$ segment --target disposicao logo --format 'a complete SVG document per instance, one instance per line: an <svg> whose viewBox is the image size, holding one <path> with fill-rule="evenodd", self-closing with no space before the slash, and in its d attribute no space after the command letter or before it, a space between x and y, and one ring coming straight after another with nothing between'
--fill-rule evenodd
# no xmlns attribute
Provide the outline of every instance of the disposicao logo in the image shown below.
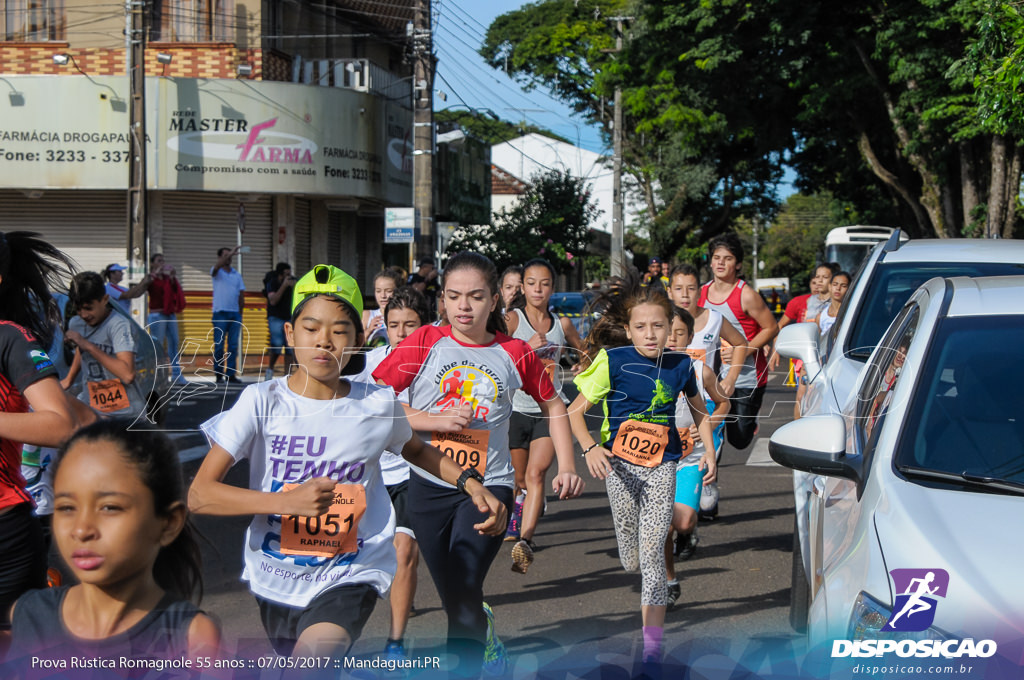
<svg viewBox="0 0 1024 680"><path fill-rule="evenodd" d="M949 576L946 570L935 568L927 569L895 569L890 571L894 586L894 590L897 594L891 617L881 631L921 632L929 628L934 620L938 601L936 597L945 598L949 583Z"/></svg>
<svg viewBox="0 0 1024 680"><path fill-rule="evenodd" d="M896 596L891 615L885 625L878 631L889 639L833 640L832 657L879 657L892 652L901 657L985 658L993 656L998 649L994 640L952 639L899 639L906 633L914 633L928 630L933 624L939 599L946 597L949 584L949 574L945 570L936 568L919 569L895 569L890 571Z"/></svg>

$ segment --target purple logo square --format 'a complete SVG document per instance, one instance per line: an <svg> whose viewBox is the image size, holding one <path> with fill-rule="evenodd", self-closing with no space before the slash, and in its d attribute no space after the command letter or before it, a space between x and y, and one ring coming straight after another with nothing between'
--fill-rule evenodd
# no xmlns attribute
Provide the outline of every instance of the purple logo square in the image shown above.
<svg viewBox="0 0 1024 680"><path fill-rule="evenodd" d="M914 632L924 631L933 624L937 606L937 597L946 598L950 577L945 570L937 568L923 569L895 569L890 571L896 595L892 615L882 630L889 632L893 631Z"/></svg>

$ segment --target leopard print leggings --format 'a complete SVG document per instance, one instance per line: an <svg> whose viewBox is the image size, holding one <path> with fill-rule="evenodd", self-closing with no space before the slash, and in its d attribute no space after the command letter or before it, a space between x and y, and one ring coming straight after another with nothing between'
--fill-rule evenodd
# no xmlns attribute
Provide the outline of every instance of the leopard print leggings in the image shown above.
<svg viewBox="0 0 1024 680"><path fill-rule="evenodd" d="M641 605L667 606L667 586L664 555L664 546L672 520L677 461L665 462L653 468L638 466L616 457L610 460L614 472L605 480L613 517L621 562L626 571L635 572L639 567L642 577Z"/></svg>

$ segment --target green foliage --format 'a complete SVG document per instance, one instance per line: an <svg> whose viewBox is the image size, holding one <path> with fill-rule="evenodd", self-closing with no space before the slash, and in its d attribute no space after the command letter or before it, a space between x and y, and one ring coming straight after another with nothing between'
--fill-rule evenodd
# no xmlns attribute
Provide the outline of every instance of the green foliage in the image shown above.
<svg viewBox="0 0 1024 680"><path fill-rule="evenodd" d="M540 0L500 16L491 24L479 52L493 68L504 71L528 90L543 86L576 111L595 121L599 120L600 99L607 94L602 85L603 71L613 58L607 51L614 48L615 40L605 18L623 13L626 4L625 0Z"/></svg>
<svg viewBox="0 0 1024 680"><path fill-rule="evenodd" d="M584 282L602 281L606 280L610 274L610 262L608 258L600 255L586 255L583 259Z"/></svg>
<svg viewBox="0 0 1024 680"><path fill-rule="evenodd" d="M480 110L471 111L446 109L434 112L435 122L440 125L455 124L463 128L469 135L485 141L490 145L496 145L530 133L538 133L553 139L569 143L569 141L549 130L532 125L524 125L507 121L491 116Z"/></svg>
<svg viewBox="0 0 1024 680"><path fill-rule="evenodd" d="M554 169L532 176L528 190L512 208L495 215L492 225L463 227L455 231L446 251L450 254L465 250L474 250L482 253L494 260L500 270L508 266L522 263L539 255L548 259L559 273L565 273L576 268L590 240L590 225L597 216L597 207L593 202L583 180Z"/></svg>
<svg viewBox="0 0 1024 680"><path fill-rule="evenodd" d="M692 251L697 243L755 217L773 221L779 206L777 191L785 165L797 170L796 187L807 196L825 192L855 209L863 222L901 226L916 237L976 233L978 213L974 208L965 225L963 200L969 194L982 204L988 201L992 134L1008 135L1012 146L1024 142L1024 107L1020 106L1024 76L1024 11L1019 0L889 0L883 3L811 3L794 0L546 0L526 5L495 20L480 51L493 67L502 69L528 87L545 87L576 111L610 129L612 90L622 87L624 120L624 168L654 197L647 223L651 249L663 253ZM613 15L633 16L620 54L610 53L615 41ZM1010 191L1007 209L1018 210L1018 192Z"/></svg>
<svg viewBox="0 0 1024 680"><path fill-rule="evenodd" d="M761 235L759 258L766 263L760 275L764 277L789 277L793 291L808 291L809 281L823 253L825 238L829 230L836 227L860 223L856 214L850 207L825 194L810 196L793 195L789 198L773 223Z"/></svg>

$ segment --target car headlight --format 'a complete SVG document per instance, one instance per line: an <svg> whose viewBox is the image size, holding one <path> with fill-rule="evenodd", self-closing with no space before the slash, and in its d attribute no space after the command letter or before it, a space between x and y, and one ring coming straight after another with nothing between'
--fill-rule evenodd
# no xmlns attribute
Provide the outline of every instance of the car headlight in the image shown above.
<svg viewBox="0 0 1024 680"><path fill-rule="evenodd" d="M933 626L921 632L881 631L892 615L892 610L862 590L857 597L853 606L848 627L848 638L852 640L876 639L909 640L942 640L951 639L951 635Z"/></svg>

